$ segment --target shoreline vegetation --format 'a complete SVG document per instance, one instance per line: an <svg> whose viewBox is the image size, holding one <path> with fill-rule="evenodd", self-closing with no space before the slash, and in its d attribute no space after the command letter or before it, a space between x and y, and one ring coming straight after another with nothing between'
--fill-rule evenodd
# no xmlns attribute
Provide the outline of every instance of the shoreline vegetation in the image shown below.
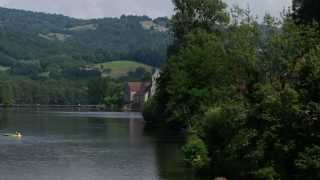
<svg viewBox="0 0 320 180"><path fill-rule="evenodd" d="M92 76L86 76L86 73L91 70L82 72L84 77L80 76L75 78L70 78L70 77L54 79L50 78L46 79L33 79L26 77L12 75L5 73L0 74L0 102L3 106L22 105L30 105L34 106L41 105L49 105L53 106L60 105L96 105L108 107L116 109L121 109L125 103L123 99L125 86L129 81L145 81L150 79L155 68L143 64L130 61L115 61L113 62L104 64L103 68L99 69L99 74ZM117 74L117 77L108 76L108 72ZM102 70L106 74L102 75Z"/></svg>
<svg viewBox="0 0 320 180"><path fill-rule="evenodd" d="M229 179L254 179L263 180L286 179L320 179L320 130L320 93L320 17L319 13L320 5L319 1L293 0L293 11L286 12L281 20L267 14L261 23L251 13L249 9L241 9L236 7L231 10L227 10L227 6L222 0L173 0L175 7L175 13L171 20L171 30L173 34L173 43L168 49L168 59L166 64L162 67L156 94L145 106L143 114L151 129L161 129L167 131L186 132L186 143L183 149L185 156L185 162L198 173L213 177L225 177Z"/></svg>
<svg viewBox="0 0 320 180"><path fill-rule="evenodd" d="M53 105L47 104L49 105L31 104L12 104L8 105L4 104L0 104L0 109L9 109L20 110L18 109L27 110L59 110L75 112L86 112L84 111L93 112L137 112L141 113L141 109L139 108L131 108L129 109L121 107L112 107L104 105L57 105Z"/></svg>

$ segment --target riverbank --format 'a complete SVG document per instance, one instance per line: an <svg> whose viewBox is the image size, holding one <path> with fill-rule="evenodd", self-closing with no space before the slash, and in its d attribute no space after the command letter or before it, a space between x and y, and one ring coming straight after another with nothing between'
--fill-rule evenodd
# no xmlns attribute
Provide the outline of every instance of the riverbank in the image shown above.
<svg viewBox="0 0 320 180"><path fill-rule="evenodd" d="M16 109L41 111L49 110L50 111L61 111L82 112L129 112L139 112L141 111L137 109L133 109L113 108L107 107L104 105L44 105L36 104L38 105L32 104L18 104L8 105L0 104L0 109Z"/></svg>

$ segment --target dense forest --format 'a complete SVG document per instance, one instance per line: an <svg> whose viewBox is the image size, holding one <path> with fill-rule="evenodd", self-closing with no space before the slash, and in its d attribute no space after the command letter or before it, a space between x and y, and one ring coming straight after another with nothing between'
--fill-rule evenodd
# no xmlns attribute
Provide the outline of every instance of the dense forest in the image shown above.
<svg viewBox="0 0 320 180"><path fill-rule="evenodd" d="M155 97L149 101L144 110L144 117L153 128L163 128L185 133L187 138L183 149L186 163L192 167L196 172L214 177L221 176L230 179L259 179L263 180L286 179L320 179L320 135L319 131L320 103L320 50L319 1L293 0L293 12L288 12L279 20L267 14L261 23L248 9L235 8L228 10L227 6L222 0L173 0L175 7L175 14L172 19L173 43L169 48L167 64L162 68L162 73L158 83L158 89Z"/></svg>
<svg viewBox="0 0 320 180"><path fill-rule="evenodd" d="M128 74L121 78L105 77L96 65L113 61L126 60L134 61L154 67L158 67L166 60L166 50L170 41L168 29L169 20L165 18L152 19L146 16L122 16L118 18L109 18L85 20L72 18L60 15L40 13L28 11L0 8L0 73L1 93L0 104L93 104L108 104L105 99L115 98L113 94L106 93L107 87L100 93L107 97L97 98L93 89L99 89L91 82L101 82L100 86L108 86L103 82L108 81L108 85L121 91L120 87L127 80L139 80L145 78L144 73L136 69L132 69Z"/></svg>
<svg viewBox="0 0 320 180"><path fill-rule="evenodd" d="M7 66L12 66L22 61L26 61L34 63L39 62L47 66L42 71L61 65L63 67L75 66L80 64L94 62L103 62L113 60L128 59L159 67L165 59L166 55L166 49L169 42L169 37L167 32L168 18L158 18L153 20L145 16L123 16L120 18L110 18L86 20L75 19L63 16L25 11L0 8L0 52L1 58L0 65Z"/></svg>

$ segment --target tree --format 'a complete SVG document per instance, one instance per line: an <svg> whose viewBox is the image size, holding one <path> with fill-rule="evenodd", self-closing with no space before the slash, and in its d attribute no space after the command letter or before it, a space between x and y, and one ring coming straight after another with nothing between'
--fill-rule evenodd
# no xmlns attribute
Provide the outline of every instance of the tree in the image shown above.
<svg viewBox="0 0 320 180"><path fill-rule="evenodd" d="M92 104L104 104L108 106L109 107L119 107L122 105L123 95L123 84L120 82L116 80L109 78L99 78L88 83L88 95L90 100Z"/></svg>
<svg viewBox="0 0 320 180"><path fill-rule="evenodd" d="M168 83L167 89L170 98L168 99L167 108L171 113L170 120L178 122L184 127L192 128L198 125L196 124L201 124L201 120L195 116L204 111L203 107L218 99L224 97L225 90L226 85L229 85L231 80L231 76L229 60L225 54L224 45L220 38L211 33L207 33L204 31L199 31L194 33L189 34L185 39L184 47L175 55L170 58L170 67L169 72L172 78Z"/></svg>
<svg viewBox="0 0 320 180"><path fill-rule="evenodd" d="M308 24L313 23L315 22L320 23L320 1L316 0L293 0L293 12L294 10L293 16L297 23L302 24Z"/></svg>
<svg viewBox="0 0 320 180"><path fill-rule="evenodd" d="M162 68L162 72L160 77L158 81L158 89L156 95L154 99L155 103L153 103L156 107L153 112L156 112L153 118L156 122L157 119L166 119L163 117L170 117L169 113L170 114L175 113L169 109L167 106L171 100L171 98L174 98L169 86L170 82L175 79L173 74L176 69L173 67L184 66L185 60L178 56L175 57L173 56L179 53L179 49L188 44L186 37L188 36L192 36L192 33L202 32L203 34L210 33L220 30L219 26L221 26L227 23L229 18L226 9L226 4L219 0L172 0L175 5L175 14L172 19L171 26L172 30L174 34L174 41L172 46L168 48L168 53L169 59L166 65ZM194 74L195 77L198 74Z"/></svg>
<svg viewBox="0 0 320 180"><path fill-rule="evenodd" d="M3 105L8 106L12 105L14 101L14 98L12 86L10 82L1 82L0 85L0 101Z"/></svg>
<svg viewBox="0 0 320 180"><path fill-rule="evenodd" d="M197 29L201 29L210 32L217 28L217 25L221 25L228 22L228 15L226 11L226 5L223 1L219 0L173 0L175 7L175 14L172 19L172 30L174 34L175 41L176 45L182 43L184 36L193 31Z"/></svg>
<svg viewBox="0 0 320 180"><path fill-rule="evenodd" d="M170 123L187 130L189 136L184 150L188 163L197 168L203 168L209 164L210 168L215 174L228 175L234 179L291 179L295 176L301 176L310 179L319 179L319 145L320 79L320 55L318 26L298 26L288 17L281 25L270 16L266 16L264 24L260 24L245 12L246 17L241 20L227 26L224 33L218 33L213 29L195 27L186 34L182 35L177 49L170 57L159 83L161 89L148 105L145 114L149 119L150 113L160 114L165 112L165 122Z"/></svg>

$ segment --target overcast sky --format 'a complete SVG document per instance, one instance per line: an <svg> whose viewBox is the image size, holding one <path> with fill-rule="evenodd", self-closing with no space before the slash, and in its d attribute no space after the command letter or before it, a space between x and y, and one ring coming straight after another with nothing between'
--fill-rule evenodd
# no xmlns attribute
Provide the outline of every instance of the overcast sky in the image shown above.
<svg viewBox="0 0 320 180"><path fill-rule="evenodd" d="M147 15L153 17L165 16L169 16L173 13L173 8L171 0L0 0L0 6L5 7L18 9L22 9L45 12L51 13L62 14L69 16L80 18L90 18L113 17L117 17L123 14L143 15ZM249 6L255 14L262 15L268 12L275 16L279 15L283 8L287 8L290 4L291 0L224 0L230 5L238 5L244 8Z"/></svg>

